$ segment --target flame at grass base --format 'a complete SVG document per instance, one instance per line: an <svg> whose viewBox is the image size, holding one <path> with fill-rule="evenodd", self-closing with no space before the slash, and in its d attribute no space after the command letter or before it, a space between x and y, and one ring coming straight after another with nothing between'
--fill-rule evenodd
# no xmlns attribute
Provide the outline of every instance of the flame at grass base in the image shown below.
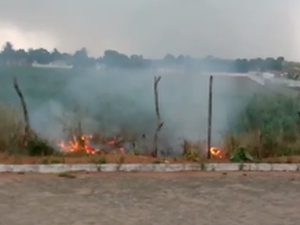
<svg viewBox="0 0 300 225"><path fill-rule="evenodd" d="M216 158L220 159L223 158L223 154L222 151L215 147L211 147L210 149L210 153L212 157L212 158Z"/></svg>
<svg viewBox="0 0 300 225"><path fill-rule="evenodd" d="M63 141L59 141L57 144L60 148L61 152L65 153L84 152L88 154L93 154L100 153L103 151L102 150L97 148L93 148L90 144L90 140L94 137L91 135L81 135L79 138L75 136L73 136L71 141L67 142L67 143ZM106 143L106 145L113 146L115 146L116 142L116 137L114 137L114 138ZM125 150L124 147L119 147L118 149L119 149L123 154Z"/></svg>

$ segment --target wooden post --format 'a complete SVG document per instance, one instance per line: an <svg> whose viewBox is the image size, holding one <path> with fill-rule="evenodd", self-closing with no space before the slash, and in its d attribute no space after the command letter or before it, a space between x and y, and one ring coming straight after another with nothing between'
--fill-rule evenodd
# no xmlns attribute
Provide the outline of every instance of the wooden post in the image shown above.
<svg viewBox="0 0 300 225"><path fill-rule="evenodd" d="M154 86L155 104L155 108L157 119L157 125L154 136L154 149L151 155L154 157L157 157L158 153L158 136L161 129L164 123L161 120L159 108L158 88L158 84L161 79L161 77L154 77Z"/></svg>
<svg viewBox="0 0 300 225"><path fill-rule="evenodd" d="M211 151L210 153L211 145L211 135L212 117L212 96L213 80L213 76L210 76L209 81L209 88L208 105L208 122L207 139L207 158L210 159L211 157Z"/></svg>

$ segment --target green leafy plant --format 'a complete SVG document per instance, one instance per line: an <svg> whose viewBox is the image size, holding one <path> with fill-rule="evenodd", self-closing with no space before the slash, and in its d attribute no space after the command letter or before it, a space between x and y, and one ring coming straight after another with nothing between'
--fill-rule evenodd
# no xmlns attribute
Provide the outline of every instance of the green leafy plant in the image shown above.
<svg viewBox="0 0 300 225"><path fill-rule="evenodd" d="M239 148L236 152L232 152L230 155L230 161L233 162L246 162L248 161L253 162L254 160L254 159L251 155L247 150L245 147L239 147Z"/></svg>
<svg viewBox="0 0 300 225"><path fill-rule="evenodd" d="M139 150L135 149L133 149L132 152L132 154L136 156L141 155L141 152Z"/></svg>

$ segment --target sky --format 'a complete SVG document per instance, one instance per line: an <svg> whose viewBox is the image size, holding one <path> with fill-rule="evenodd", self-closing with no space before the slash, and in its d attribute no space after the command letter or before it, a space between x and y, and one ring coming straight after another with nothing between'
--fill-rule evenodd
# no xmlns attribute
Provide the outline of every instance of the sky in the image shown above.
<svg viewBox="0 0 300 225"><path fill-rule="evenodd" d="M289 60L300 61L300 0L294 0L84 0L53 0L49 1L35 0L11 0L7 1L0 1L0 45L10 40L16 48L43 47L50 50L54 48L71 53L83 47L87 48L90 55L95 56L103 55L104 50L113 49L128 54L141 54L148 58L159 58L169 53L176 55L182 54L200 57L211 55L225 58L283 56Z"/></svg>

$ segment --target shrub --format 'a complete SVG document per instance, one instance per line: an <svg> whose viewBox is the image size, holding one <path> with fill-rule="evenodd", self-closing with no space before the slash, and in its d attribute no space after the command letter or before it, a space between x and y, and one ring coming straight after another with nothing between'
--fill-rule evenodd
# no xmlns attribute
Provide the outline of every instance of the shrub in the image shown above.
<svg viewBox="0 0 300 225"><path fill-rule="evenodd" d="M235 151L242 145L246 147L253 156L259 158L267 157L284 156L300 154L300 119L298 115L298 111L300 108L300 98L294 98L280 95L270 95L263 94L259 95L255 95L250 101L245 108L239 115L233 125L230 134L225 137L225 149L230 152Z"/></svg>
<svg viewBox="0 0 300 225"><path fill-rule="evenodd" d="M40 137L34 137L27 142L26 151L29 156L47 156L54 155L56 152L54 148L48 144L48 142L44 140L39 138Z"/></svg>

